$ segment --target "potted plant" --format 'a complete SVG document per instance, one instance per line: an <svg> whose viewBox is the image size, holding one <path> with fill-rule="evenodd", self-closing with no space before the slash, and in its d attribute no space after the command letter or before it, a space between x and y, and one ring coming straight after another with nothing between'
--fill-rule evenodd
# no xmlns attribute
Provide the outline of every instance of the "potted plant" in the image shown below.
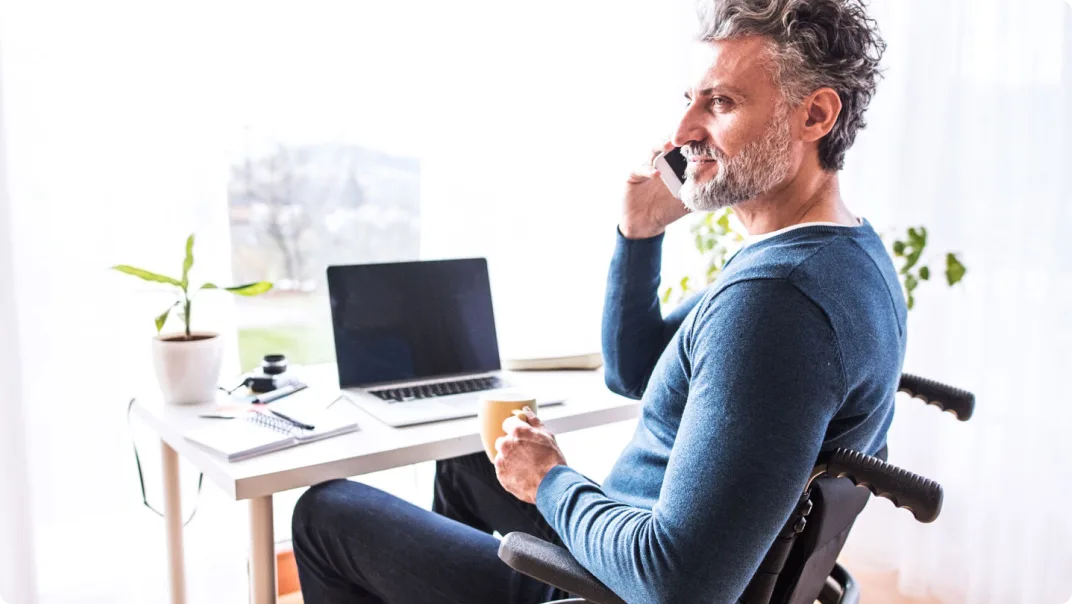
<svg viewBox="0 0 1072 604"><path fill-rule="evenodd" d="M690 228L697 250L704 259L704 271L697 280L690 276L683 276L676 284L666 287L662 292L662 303L669 304L676 295L678 303L694 291L693 283L699 281L706 287L715 281L726 263L746 242L745 232L735 219L732 208L725 208L718 211L700 214ZM928 231L924 226L908 228L905 236L894 236L891 243L888 235L882 238L887 241L887 247L895 261L909 311L914 308L916 290L922 282L930 281L932 275L930 267L923 255L928 243ZM967 270L955 253L949 252L944 257L946 283L951 287L957 284L965 277Z"/></svg>
<svg viewBox="0 0 1072 604"><path fill-rule="evenodd" d="M190 287L189 274L194 262L193 250L194 238L193 233L187 238L181 280L128 265L115 265L114 270L151 282L175 287L177 300L155 319L157 333L152 342L152 349L154 368L165 402L177 404L199 403L214 400L217 391L222 359L222 343L218 333L204 331L192 331L191 326L192 302L198 293L207 290L221 290L244 296L256 296L272 289L271 283L261 281L237 286L221 288L211 283L205 283L195 290ZM181 307L180 315L184 325L184 332L163 334L162 330L175 307Z"/></svg>

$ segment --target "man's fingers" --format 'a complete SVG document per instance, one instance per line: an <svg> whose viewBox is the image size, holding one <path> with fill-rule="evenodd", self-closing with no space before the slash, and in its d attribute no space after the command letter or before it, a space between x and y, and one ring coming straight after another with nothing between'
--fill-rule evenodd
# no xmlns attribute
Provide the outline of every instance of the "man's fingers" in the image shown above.
<svg viewBox="0 0 1072 604"><path fill-rule="evenodd" d="M658 175L658 170L650 167L645 167L632 172L629 177L627 182L630 184L641 184L650 180Z"/></svg>
<svg viewBox="0 0 1072 604"><path fill-rule="evenodd" d="M508 441L508 437L504 436L496 439L495 444L495 448L498 453L497 458L502 457L503 449L504 444Z"/></svg>
<svg viewBox="0 0 1072 604"><path fill-rule="evenodd" d="M653 166L655 160L659 155L670 151L675 148L674 144L668 140L657 147L653 148L651 156L648 162L648 164Z"/></svg>
<svg viewBox="0 0 1072 604"><path fill-rule="evenodd" d="M502 427L503 431L509 435L522 432L526 430L532 431L532 426L523 419L515 415L513 415L503 420Z"/></svg>
<svg viewBox="0 0 1072 604"><path fill-rule="evenodd" d="M526 406L523 410L529 424L534 427L540 428L545 427L543 423L535 413L532 409Z"/></svg>

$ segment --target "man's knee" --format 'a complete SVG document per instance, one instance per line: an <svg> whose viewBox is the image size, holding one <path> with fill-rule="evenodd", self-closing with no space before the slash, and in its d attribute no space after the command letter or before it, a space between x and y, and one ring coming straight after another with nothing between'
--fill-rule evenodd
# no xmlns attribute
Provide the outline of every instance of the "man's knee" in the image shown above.
<svg viewBox="0 0 1072 604"><path fill-rule="evenodd" d="M308 489L299 499L295 506L292 518L292 535L295 540L304 540L307 531L335 527L354 522L355 511L361 509L357 503L362 485L343 479L338 479L319 484Z"/></svg>

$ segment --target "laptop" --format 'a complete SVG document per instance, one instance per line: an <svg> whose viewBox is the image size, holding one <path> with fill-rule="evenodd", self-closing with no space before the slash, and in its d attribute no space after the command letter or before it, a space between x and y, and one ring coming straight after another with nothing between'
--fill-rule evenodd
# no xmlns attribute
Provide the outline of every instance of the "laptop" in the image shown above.
<svg viewBox="0 0 1072 604"><path fill-rule="evenodd" d="M327 278L340 387L347 398L379 420L396 427L471 416L478 414L480 397L491 392L510 389L512 385L502 373L486 259L457 259L432 261L334 266L328 267ZM531 392L540 407L561 403L562 399Z"/></svg>

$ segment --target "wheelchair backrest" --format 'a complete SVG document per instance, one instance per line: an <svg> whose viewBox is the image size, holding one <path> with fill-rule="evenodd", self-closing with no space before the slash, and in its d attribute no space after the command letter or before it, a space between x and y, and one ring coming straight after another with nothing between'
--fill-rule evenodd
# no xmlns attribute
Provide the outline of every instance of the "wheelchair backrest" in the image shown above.
<svg viewBox="0 0 1072 604"><path fill-rule="evenodd" d="M813 483L811 496L812 508L803 531L799 534L776 584L772 604L814 604L833 569L857 516L864 508L870 496L867 489L856 486L846 478L821 477Z"/></svg>

